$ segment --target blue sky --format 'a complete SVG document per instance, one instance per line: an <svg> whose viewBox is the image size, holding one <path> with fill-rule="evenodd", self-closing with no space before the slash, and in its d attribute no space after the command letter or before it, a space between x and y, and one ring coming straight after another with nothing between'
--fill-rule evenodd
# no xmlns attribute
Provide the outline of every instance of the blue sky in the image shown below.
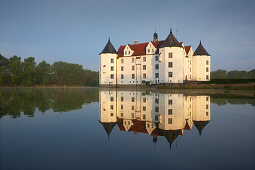
<svg viewBox="0 0 255 170"><path fill-rule="evenodd" d="M169 33L170 26L173 30L174 34L178 31L176 36L179 41L183 41L185 45L192 45L195 50L200 40L208 52L211 56L212 70L221 69L232 70L236 69L241 70L250 70L255 68L255 51L254 47L255 35L255 0L186 0L109 0L0 0L0 53L7 57L17 55L24 58L31 56L35 57L37 62L44 60L50 63L57 61L62 61L81 64L87 69L98 70L99 53L101 52L107 42L109 36L111 36L111 40L116 49L121 45L131 43L136 40L139 42L150 42L156 27L160 40L165 39Z"/></svg>

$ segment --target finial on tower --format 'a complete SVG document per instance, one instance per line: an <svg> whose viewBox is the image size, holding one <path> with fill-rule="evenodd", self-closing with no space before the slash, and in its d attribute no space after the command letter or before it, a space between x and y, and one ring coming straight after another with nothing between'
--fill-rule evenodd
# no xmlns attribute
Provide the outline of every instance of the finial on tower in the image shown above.
<svg viewBox="0 0 255 170"><path fill-rule="evenodd" d="M170 28L170 33L172 33L172 28Z"/></svg>
<svg viewBox="0 0 255 170"><path fill-rule="evenodd" d="M108 38L109 42L110 40L110 35Z"/></svg>

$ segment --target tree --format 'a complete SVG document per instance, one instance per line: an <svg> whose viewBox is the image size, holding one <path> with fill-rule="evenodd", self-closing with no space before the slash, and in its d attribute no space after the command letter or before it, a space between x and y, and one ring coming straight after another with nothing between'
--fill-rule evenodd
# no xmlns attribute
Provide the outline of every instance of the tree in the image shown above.
<svg viewBox="0 0 255 170"><path fill-rule="evenodd" d="M219 70L221 69L211 72L211 79L226 79L227 77L227 71L225 70Z"/></svg>
<svg viewBox="0 0 255 170"><path fill-rule="evenodd" d="M50 66L51 68L50 64L46 63L46 61L41 61L43 62L40 62L36 68L36 83L38 84L42 84L44 87L44 85L49 83L50 77Z"/></svg>
<svg viewBox="0 0 255 170"><path fill-rule="evenodd" d="M29 57L23 60L25 61L22 64L23 74L22 81L22 85L24 85L29 86L34 85L35 81L35 70L36 66L35 59L34 57Z"/></svg>
<svg viewBox="0 0 255 170"><path fill-rule="evenodd" d="M9 67L8 69L10 77L10 83L9 81L8 85L20 85L22 80L22 73L23 75L22 65L21 58L16 56L14 56L9 59Z"/></svg>

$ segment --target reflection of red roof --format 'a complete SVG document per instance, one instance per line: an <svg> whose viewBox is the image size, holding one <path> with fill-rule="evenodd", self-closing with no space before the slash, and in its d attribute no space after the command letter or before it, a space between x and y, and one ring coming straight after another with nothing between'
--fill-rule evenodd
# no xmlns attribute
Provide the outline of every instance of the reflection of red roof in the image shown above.
<svg viewBox="0 0 255 170"><path fill-rule="evenodd" d="M191 130L190 126L189 125L187 121L184 128L186 130Z"/></svg>
<svg viewBox="0 0 255 170"><path fill-rule="evenodd" d="M189 53L191 46L186 46L184 48L187 55Z"/></svg>

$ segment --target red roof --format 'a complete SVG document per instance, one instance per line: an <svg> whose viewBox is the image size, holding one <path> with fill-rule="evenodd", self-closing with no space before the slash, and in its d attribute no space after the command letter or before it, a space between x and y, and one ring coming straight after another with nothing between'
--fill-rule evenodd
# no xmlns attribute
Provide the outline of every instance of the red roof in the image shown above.
<svg viewBox="0 0 255 170"><path fill-rule="evenodd" d="M188 54L190 50L191 46L186 46L184 47L185 49L186 54Z"/></svg>
<svg viewBox="0 0 255 170"><path fill-rule="evenodd" d="M149 43L148 41L147 43L133 44L128 44L128 46L135 52L130 56L137 56L146 55L146 48ZM127 45L122 45L124 46L120 46L120 48L118 50L118 55L119 57L123 57L124 56L124 52L123 52L126 46ZM158 49L160 46L164 41L158 41L154 42L151 42L157 50L156 53L158 53Z"/></svg>

